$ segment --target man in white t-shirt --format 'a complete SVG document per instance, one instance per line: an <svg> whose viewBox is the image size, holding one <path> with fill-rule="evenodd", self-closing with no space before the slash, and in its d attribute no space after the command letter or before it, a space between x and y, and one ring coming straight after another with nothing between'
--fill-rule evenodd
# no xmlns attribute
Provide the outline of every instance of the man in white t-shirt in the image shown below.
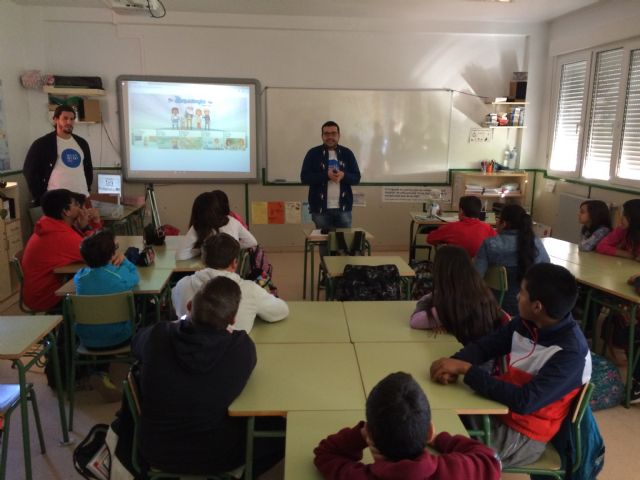
<svg viewBox="0 0 640 480"><path fill-rule="evenodd" d="M23 168L23 172L34 201L38 204L41 196L48 190L59 189L65 189L88 196L93 178L93 170L89 145L83 138L73 134L73 130L76 118L74 109L66 104L56 107L53 117L55 131L41 137L34 141L27 154Z"/></svg>
<svg viewBox="0 0 640 480"><path fill-rule="evenodd" d="M357 185L360 181L360 173L357 162L353 153L350 149L338 144L340 137L340 129L337 123L328 120L322 127L322 136L323 144L309 150L305 157L301 172L301 183L309 185L309 209L317 229L350 228L352 219L351 213L353 201L351 185Z"/></svg>

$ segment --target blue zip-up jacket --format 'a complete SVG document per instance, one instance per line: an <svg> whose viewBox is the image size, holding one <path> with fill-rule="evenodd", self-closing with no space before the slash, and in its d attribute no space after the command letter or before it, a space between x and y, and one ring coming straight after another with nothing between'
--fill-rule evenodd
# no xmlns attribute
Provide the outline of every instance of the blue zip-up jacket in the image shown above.
<svg viewBox="0 0 640 480"><path fill-rule="evenodd" d="M537 441L549 441L559 429L564 418L569 411L572 400L583 384L590 380L592 368L590 351L585 337L570 313L556 324L539 329L531 322L517 316L504 326L480 339L467 345L452 357L473 364L464 377L464 382L480 394L508 406L511 412L500 417L503 422L513 429ZM480 367L487 361L510 353L508 371L496 378Z"/></svg>
<svg viewBox="0 0 640 480"><path fill-rule="evenodd" d="M518 277L518 230L505 230L495 236L487 238L482 243L474 259L474 265L483 278L486 273L488 267L492 265L505 266L507 271L507 283L508 288L503 301L502 308L508 313L513 316L518 315L517 299L517 295L520 289L520 280ZM539 238L535 237L534 242L537 252L533 263L550 263L550 258Z"/></svg>
<svg viewBox="0 0 640 480"><path fill-rule="evenodd" d="M327 210L328 163L328 151L323 144L309 150L304 159L300 177L303 184L309 185L308 201L310 213L322 213ZM353 202L351 186L359 183L361 177L357 162L352 151L344 146L339 145L335 148L340 170L344 172L344 176L340 183L340 194L339 205L341 211L351 211Z"/></svg>
<svg viewBox="0 0 640 480"><path fill-rule="evenodd" d="M74 277L77 295L99 295L112 294L131 290L139 281L139 276L136 266L126 258L119 267L110 263L102 267L95 268L85 267L79 270ZM127 321L105 325L76 325L76 333L79 337L82 344L88 348L104 348L121 344L130 339L133 333L133 319L128 319Z"/></svg>

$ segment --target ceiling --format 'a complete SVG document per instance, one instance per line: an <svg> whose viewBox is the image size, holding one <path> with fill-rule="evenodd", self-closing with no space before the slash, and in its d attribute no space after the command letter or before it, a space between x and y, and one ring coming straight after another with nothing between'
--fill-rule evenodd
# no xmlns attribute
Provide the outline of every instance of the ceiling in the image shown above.
<svg viewBox="0 0 640 480"><path fill-rule="evenodd" d="M531 23L544 22L596 3L602 4L618 0L515 0L511 3L504 3L488 0L161 0L167 11L169 20L171 12L192 12L203 13L292 15L300 16L376 18L440 20L449 20L487 22L520 22ZM56 0L56 6L65 7L77 7L106 8L114 0ZM17 4L31 6L51 6L51 0L13 0Z"/></svg>

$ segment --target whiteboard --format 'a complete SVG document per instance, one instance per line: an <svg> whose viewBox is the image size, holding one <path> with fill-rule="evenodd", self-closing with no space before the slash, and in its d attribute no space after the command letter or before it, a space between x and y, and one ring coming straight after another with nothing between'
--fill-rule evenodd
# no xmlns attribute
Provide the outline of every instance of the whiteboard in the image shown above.
<svg viewBox="0 0 640 480"><path fill-rule="evenodd" d="M448 179L448 160L452 94L451 90L353 90L274 88L265 88L266 132L266 161L267 181L279 183L300 183L300 171L305 154L310 148L321 144L321 124L331 119L340 125L341 138L339 143L354 152L362 175L361 183L446 183Z"/></svg>

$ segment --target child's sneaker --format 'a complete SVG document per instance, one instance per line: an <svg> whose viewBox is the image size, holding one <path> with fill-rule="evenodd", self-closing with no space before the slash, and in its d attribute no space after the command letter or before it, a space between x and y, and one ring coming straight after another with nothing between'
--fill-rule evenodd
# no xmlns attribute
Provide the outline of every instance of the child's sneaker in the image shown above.
<svg viewBox="0 0 640 480"><path fill-rule="evenodd" d="M96 373L91 375L90 380L90 384L93 389L99 392L106 402L111 403L117 402L121 400L122 394L111 381L108 375L103 373Z"/></svg>
<svg viewBox="0 0 640 480"><path fill-rule="evenodd" d="M630 400L630 404L633 404L640 403L640 382L639 382L634 379L633 381L632 379L632 388Z"/></svg>

